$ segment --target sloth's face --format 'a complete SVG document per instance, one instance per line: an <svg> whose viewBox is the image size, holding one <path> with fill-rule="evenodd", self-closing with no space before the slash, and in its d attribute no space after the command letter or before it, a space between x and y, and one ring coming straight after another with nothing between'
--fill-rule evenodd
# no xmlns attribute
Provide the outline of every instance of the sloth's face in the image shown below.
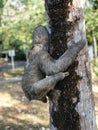
<svg viewBox="0 0 98 130"><path fill-rule="evenodd" d="M49 39L49 35L47 29L46 28L42 26L38 26L35 30L33 34L33 43L36 44L43 44L47 43Z"/></svg>

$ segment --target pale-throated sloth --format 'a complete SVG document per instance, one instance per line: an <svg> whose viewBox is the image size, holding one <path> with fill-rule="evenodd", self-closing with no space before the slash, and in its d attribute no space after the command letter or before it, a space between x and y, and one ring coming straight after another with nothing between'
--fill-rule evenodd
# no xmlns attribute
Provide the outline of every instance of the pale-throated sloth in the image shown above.
<svg viewBox="0 0 98 130"><path fill-rule="evenodd" d="M54 89L54 87L58 81L63 80L66 75L66 73L64 73L68 67L70 66L75 59L80 51L84 46L86 42L85 40L81 40L77 43L73 43L73 45L69 48L67 50L61 57L56 60L51 57L48 52L48 48L49 36L48 32L46 28L42 26L38 26L35 30L33 34L33 41L32 46L30 51L29 60L29 64L27 68L25 69L24 74L22 80L22 87L25 94L28 99L31 100L35 99L38 100L46 101L46 96L49 91ZM47 75L48 77L45 76Z"/></svg>

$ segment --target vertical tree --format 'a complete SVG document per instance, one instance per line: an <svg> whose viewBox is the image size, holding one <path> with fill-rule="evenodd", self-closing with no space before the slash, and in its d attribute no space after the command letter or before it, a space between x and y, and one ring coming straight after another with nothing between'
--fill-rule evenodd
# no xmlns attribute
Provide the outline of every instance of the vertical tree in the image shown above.
<svg viewBox="0 0 98 130"><path fill-rule="evenodd" d="M80 53L78 57L75 61L75 62L66 70L69 71L70 75L60 82L55 86L55 90L50 93L49 95L50 105L50 124L51 130L96 130L95 116L94 109L94 104L92 92L91 80L88 57L87 50L87 44L85 47ZM56 59L61 56L70 45L74 42L76 42L82 39L85 39L85 24L83 8L83 0L45 0L45 4L47 16L49 27L51 34L51 38L52 53L52 57Z"/></svg>

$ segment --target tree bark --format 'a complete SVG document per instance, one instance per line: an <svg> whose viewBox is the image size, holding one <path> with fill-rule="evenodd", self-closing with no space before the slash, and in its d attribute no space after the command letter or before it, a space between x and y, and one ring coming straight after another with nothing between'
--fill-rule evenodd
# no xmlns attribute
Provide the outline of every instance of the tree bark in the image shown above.
<svg viewBox="0 0 98 130"><path fill-rule="evenodd" d="M67 78L66 76L65 79L61 81L55 86L55 90L52 91L48 94L50 103L50 129L53 130L96 130L95 116L94 107L93 95L92 92L91 77L88 58L87 45L86 45L84 49L79 53L78 57L75 61L67 70L70 74ZM50 33L50 37L51 41L50 46L52 46L52 52L51 56L56 59L60 57L65 51L73 42L77 42L82 39L86 39L84 14L83 9L83 0L45 0L46 13L47 13L48 28Z"/></svg>

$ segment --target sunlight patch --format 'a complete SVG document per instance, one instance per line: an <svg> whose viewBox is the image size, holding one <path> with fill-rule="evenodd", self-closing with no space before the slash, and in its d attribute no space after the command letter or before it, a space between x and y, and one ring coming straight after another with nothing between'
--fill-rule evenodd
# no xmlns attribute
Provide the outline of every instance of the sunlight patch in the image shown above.
<svg viewBox="0 0 98 130"><path fill-rule="evenodd" d="M98 86L96 85L94 85L93 90L94 92L98 93Z"/></svg>
<svg viewBox="0 0 98 130"><path fill-rule="evenodd" d="M18 101L12 98L10 94L6 93L0 92L0 107L11 107L19 103L21 102L19 101Z"/></svg>

